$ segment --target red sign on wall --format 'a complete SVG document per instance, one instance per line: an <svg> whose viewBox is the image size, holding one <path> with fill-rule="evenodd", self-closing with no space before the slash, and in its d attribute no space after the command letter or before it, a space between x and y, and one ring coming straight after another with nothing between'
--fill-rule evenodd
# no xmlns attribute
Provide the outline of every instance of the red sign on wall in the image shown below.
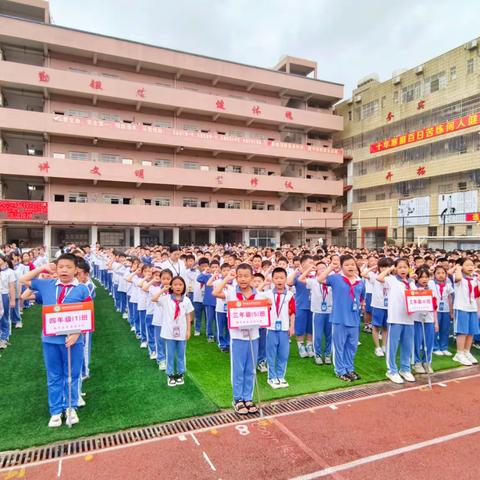
<svg viewBox="0 0 480 480"><path fill-rule="evenodd" d="M40 221L46 221L48 218L48 202L31 201L0 200L0 220L17 220Z"/></svg>

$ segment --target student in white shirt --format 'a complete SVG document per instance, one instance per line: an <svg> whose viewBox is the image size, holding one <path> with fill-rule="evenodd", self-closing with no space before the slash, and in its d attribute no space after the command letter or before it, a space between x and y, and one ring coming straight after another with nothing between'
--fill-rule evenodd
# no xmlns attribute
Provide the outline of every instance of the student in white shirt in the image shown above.
<svg viewBox="0 0 480 480"><path fill-rule="evenodd" d="M180 258L181 253L179 247L176 245L172 245L170 248L170 254L168 259L161 263L160 268L163 270L167 269L171 271L174 277L177 276L181 276L187 284L188 278L186 268L184 262Z"/></svg>
<svg viewBox="0 0 480 480"><path fill-rule="evenodd" d="M15 274L5 256L0 255L0 290L3 307L3 314L0 320L0 349L5 349L8 345L8 341L11 333L10 318L10 309L15 307L15 289L16 279Z"/></svg>

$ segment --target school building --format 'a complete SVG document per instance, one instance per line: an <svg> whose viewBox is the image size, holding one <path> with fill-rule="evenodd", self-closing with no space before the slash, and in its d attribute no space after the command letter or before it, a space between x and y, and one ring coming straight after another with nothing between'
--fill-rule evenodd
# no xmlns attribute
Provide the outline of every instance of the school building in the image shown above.
<svg viewBox="0 0 480 480"><path fill-rule="evenodd" d="M480 185L480 39L473 39L465 44L413 68L394 72L391 79L381 82L375 73L360 80L351 97L336 106L336 112L344 117L344 130L335 136L334 146L344 149L346 162L344 166L348 186L343 207L347 219L345 226L345 242L353 246L379 247L388 239L399 244L416 242L442 248L480 248L480 229L473 215L480 211L478 193Z"/></svg>
<svg viewBox="0 0 480 480"><path fill-rule="evenodd" d="M343 85L318 79L316 62L286 56L271 70L62 27L51 23L48 2L37 0L1 1L0 6L0 107L1 241L22 241L26 247L43 243L52 249L65 242L92 243L121 247L143 244L238 242L261 246L331 238L332 233L343 228L343 213L333 211L336 199L343 194L344 184L335 169L343 163L343 152L333 147L333 134L342 131L344 119L333 111L333 105L343 97Z"/></svg>

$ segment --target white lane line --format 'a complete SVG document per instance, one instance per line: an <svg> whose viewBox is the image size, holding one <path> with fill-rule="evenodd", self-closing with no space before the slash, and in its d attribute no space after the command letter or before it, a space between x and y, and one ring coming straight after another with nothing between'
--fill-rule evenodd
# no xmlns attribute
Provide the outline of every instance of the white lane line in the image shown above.
<svg viewBox="0 0 480 480"><path fill-rule="evenodd" d="M198 440L194 434L192 433L190 433L191 436L193 440L197 446L200 446L200 444Z"/></svg>
<svg viewBox="0 0 480 480"><path fill-rule="evenodd" d="M338 410L338 407L335 405L329 405L329 408L333 410Z"/></svg>
<svg viewBox="0 0 480 480"><path fill-rule="evenodd" d="M62 467L62 459L60 459L58 465L57 476L58 478L61 477Z"/></svg>
<svg viewBox="0 0 480 480"><path fill-rule="evenodd" d="M444 383L438 383L439 386L443 387L447 387L448 385Z"/></svg>
<svg viewBox="0 0 480 480"><path fill-rule="evenodd" d="M205 451L203 451L203 454L204 458L209 465L213 471L216 471L216 469L212 462Z"/></svg>
<svg viewBox="0 0 480 480"><path fill-rule="evenodd" d="M180 442L181 440L182 442L187 440L186 436L182 434L181 435L180 434L178 438Z"/></svg>
<svg viewBox="0 0 480 480"><path fill-rule="evenodd" d="M480 432L480 425L469 429L438 437L422 442L384 452L361 458L357 460L319 470L311 473L293 478L292 480L312 480L318 478L332 475L336 473L354 468L363 465L417 450L427 447L443 443Z"/></svg>

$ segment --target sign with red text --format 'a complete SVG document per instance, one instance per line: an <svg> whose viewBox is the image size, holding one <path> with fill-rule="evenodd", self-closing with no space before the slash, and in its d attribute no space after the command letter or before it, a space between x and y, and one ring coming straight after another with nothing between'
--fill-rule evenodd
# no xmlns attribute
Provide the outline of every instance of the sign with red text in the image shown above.
<svg viewBox="0 0 480 480"><path fill-rule="evenodd" d="M0 200L0 220L18 220L41 221L46 221L48 218L48 202L31 201Z"/></svg>
<svg viewBox="0 0 480 480"><path fill-rule="evenodd" d="M270 316L270 305L267 299L260 300L245 300L229 301L227 304L228 308L227 312L228 318L228 327L232 329L240 329L252 327L269 327L271 323Z"/></svg>
<svg viewBox="0 0 480 480"><path fill-rule="evenodd" d="M433 295L431 290L405 290L407 314L411 314L421 312L425 313L434 311L433 300Z"/></svg>
<svg viewBox="0 0 480 480"><path fill-rule="evenodd" d="M43 306L42 311L43 335L47 336L66 335L70 333L77 332L86 333L94 330L94 312L93 301L86 302L65 304L47 305Z"/></svg>
<svg viewBox="0 0 480 480"><path fill-rule="evenodd" d="M431 138L469 128L475 126L480 125L480 113L475 113L441 123L436 125L400 135L370 144L370 153L375 153L406 145Z"/></svg>
<svg viewBox="0 0 480 480"><path fill-rule="evenodd" d="M465 214L465 221L468 222L480 222L480 212L475 212L477 213L469 213Z"/></svg>

